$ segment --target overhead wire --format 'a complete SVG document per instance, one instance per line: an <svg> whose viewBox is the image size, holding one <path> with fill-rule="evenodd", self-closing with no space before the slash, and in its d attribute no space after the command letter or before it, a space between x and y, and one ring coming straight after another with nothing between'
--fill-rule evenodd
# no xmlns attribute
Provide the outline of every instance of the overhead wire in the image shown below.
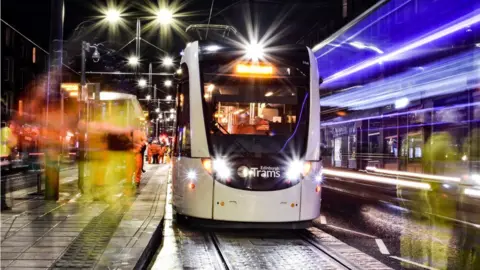
<svg viewBox="0 0 480 270"><path fill-rule="evenodd" d="M210 10L209 16L208 20L206 33L205 38L206 40L208 36L208 32L211 19L213 9L214 1L215 0L212 0Z"/></svg>

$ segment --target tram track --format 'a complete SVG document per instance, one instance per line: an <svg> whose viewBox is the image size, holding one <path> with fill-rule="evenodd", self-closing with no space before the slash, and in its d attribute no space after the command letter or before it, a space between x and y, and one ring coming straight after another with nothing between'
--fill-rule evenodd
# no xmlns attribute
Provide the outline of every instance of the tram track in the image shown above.
<svg viewBox="0 0 480 270"><path fill-rule="evenodd" d="M299 238L306 242L309 246L328 257L346 269L351 270L355 270L360 268L353 266L349 261L348 261L344 259L333 251L314 240L311 234L307 229L296 232Z"/></svg>
<svg viewBox="0 0 480 270"><path fill-rule="evenodd" d="M230 232L226 233L209 231L204 233L207 248L208 248L210 255L216 259L217 265L216 269L223 269L227 270L236 269L248 269L252 267L267 269L276 269L277 265L275 264L278 257L286 257L288 261L301 263L305 260L306 264L311 263L309 269L349 269L347 270L360 269L337 254L333 253L328 248L323 246L314 239L306 229L298 232L292 232L284 234L272 234L268 231L264 237L260 236L254 236L247 234ZM287 263L284 269L290 269L292 264ZM312 256L309 254L316 254L317 256ZM315 268L310 267L314 264ZM319 264L315 265L318 260ZM248 248L251 244L252 248Z"/></svg>
<svg viewBox="0 0 480 270"><path fill-rule="evenodd" d="M215 256L218 262L221 269L228 270L234 269L231 264L228 260L227 256L223 252L221 246L221 244L214 232L208 232L210 233L206 233L207 243L210 241L215 251Z"/></svg>

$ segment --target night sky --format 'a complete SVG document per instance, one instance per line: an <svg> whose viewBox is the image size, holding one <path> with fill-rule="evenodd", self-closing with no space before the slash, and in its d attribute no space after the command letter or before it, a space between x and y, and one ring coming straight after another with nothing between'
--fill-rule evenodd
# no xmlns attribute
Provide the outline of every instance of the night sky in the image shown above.
<svg viewBox="0 0 480 270"><path fill-rule="evenodd" d="M340 17L339 1L335 0L327 1L265 1L215 0L213 8L213 16L211 20L212 24L220 24L229 23L237 28L242 34L246 36L245 17L250 15L255 18L255 23L259 28L260 36L273 23L280 14L287 14L286 18L278 29L288 28L286 32L282 34L282 38L278 43L294 43L309 30L312 25L319 22L326 24L331 20ZM49 42L49 36L50 0L2 0L2 18L43 47L47 49ZM65 16L64 39L70 38L73 30L82 21L94 18L100 14L96 7L106 4L106 1L65 0ZM178 12L189 15L181 18L185 26L195 23L207 23L209 14L211 1L205 0L194 0L192 1L171 1L171 4L185 6ZM129 19L132 32L134 28L134 18L147 15L144 8L154 2L142 0L126 1L122 3L128 3L126 11L131 15ZM174 41L163 45L164 48L171 52L180 50L185 44L177 34L172 34L169 39ZM154 36L149 36L150 41L159 43ZM97 33L97 35L105 35L105 33Z"/></svg>
<svg viewBox="0 0 480 270"><path fill-rule="evenodd" d="M124 47L134 36L136 18L142 19L142 38L161 48L174 57L177 65L180 59L180 52L188 41L193 41L195 37L187 36L184 31L189 24L207 23L212 2L208 0L174 1L167 2L169 7L177 7L178 22L176 30L171 30L167 33L157 26L148 28L148 22L153 20L147 10L158 9L165 1L155 2L144 0L116 1L114 6L123 6L125 26L114 32L104 24L98 23L101 19L102 13L99 7L107 5L107 1L65 0L64 37L64 57L63 62L78 71L80 67L81 42L103 43L100 52L103 60L98 63L87 62L87 71L129 71L125 60L136 51L134 43ZM337 0L215 0L210 24L228 24L237 28L241 36L248 38L248 24L257 28L259 39L270 29L276 37L271 45L280 45L299 42L303 36L316 29L321 29L333 24L338 28L347 21L342 19L342 1ZM48 50L50 37L49 29L50 15L50 0L2 0L2 19L12 25L43 48ZM152 63L154 72L166 71L161 65L161 60L166 54L152 47L142 43L140 72L148 72L148 63ZM102 77L98 78L90 76L92 80L99 80L114 87L123 87L132 83L133 78ZM94 20L97 24L87 24L77 32L73 30L85 20ZM375 2L372 0L355 0L359 2ZM319 39L327 37L327 32L324 37L318 37Z"/></svg>

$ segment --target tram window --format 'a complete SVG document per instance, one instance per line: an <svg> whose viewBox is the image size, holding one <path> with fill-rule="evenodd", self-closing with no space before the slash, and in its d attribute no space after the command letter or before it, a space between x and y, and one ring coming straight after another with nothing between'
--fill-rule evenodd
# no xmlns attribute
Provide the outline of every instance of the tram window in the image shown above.
<svg viewBox="0 0 480 270"><path fill-rule="evenodd" d="M188 68L186 64L182 64L182 76L178 87L178 91L177 96L180 101L177 106L177 135L176 146L174 152L175 155L180 156L191 156L191 148L190 125L189 86Z"/></svg>

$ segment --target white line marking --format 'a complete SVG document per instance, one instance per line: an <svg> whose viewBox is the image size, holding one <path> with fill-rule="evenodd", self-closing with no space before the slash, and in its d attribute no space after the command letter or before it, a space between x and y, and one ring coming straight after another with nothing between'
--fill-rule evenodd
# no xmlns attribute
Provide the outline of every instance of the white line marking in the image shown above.
<svg viewBox="0 0 480 270"><path fill-rule="evenodd" d="M387 248L382 239L375 239L377 245L379 249L382 254L388 255L390 254Z"/></svg>
<svg viewBox="0 0 480 270"><path fill-rule="evenodd" d="M344 228L339 227L332 225L327 225L327 226L340 230L345 231L356 234L364 236L371 238L378 238L372 235L366 234L359 232L351 230Z"/></svg>
<svg viewBox="0 0 480 270"><path fill-rule="evenodd" d="M390 256L390 257L407 263L417 266L427 269L434 270L439 270L436 268L428 266L418 263L405 259L395 256Z"/></svg>
<svg viewBox="0 0 480 270"><path fill-rule="evenodd" d="M327 224L326 217L322 215L320 217L320 223L323 224Z"/></svg>

